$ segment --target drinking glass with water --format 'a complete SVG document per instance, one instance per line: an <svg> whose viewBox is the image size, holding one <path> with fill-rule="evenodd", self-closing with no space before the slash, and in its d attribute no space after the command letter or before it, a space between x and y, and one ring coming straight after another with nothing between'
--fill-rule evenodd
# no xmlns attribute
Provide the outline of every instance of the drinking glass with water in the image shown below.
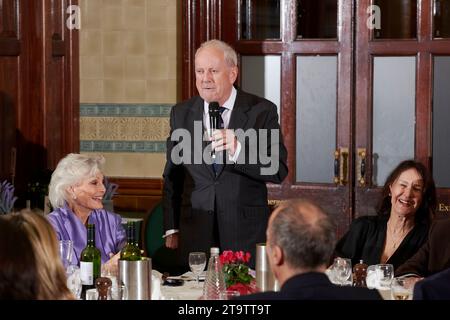
<svg viewBox="0 0 450 320"><path fill-rule="evenodd" d="M192 272L196 278L196 287L199 287L199 277L206 265L206 254L203 252L192 252L190 253L189 254L189 265Z"/></svg>

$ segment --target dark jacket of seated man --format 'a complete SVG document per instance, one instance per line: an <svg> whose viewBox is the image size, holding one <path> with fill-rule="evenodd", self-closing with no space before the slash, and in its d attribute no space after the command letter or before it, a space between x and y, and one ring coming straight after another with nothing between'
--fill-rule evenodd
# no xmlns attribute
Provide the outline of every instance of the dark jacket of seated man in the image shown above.
<svg viewBox="0 0 450 320"><path fill-rule="evenodd" d="M378 291L371 291L365 288L339 287L332 284L325 273L328 262L334 250L336 239L336 227L333 219L322 209L310 201L302 200L288 200L280 203L270 217L266 233L267 242L266 249L270 267L281 288L281 292L267 292L239 297L240 300L258 299L287 300L291 299L318 300L362 300L381 300Z"/></svg>
<svg viewBox="0 0 450 320"><path fill-rule="evenodd" d="M450 300L450 268L435 274L425 279L420 281L415 284L414 289L413 300Z"/></svg>
<svg viewBox="0 0 450 320"><path fill-rule="evenodd" d="M237 300L380 300L382 299L377 290L370 290L366 288L339 286L332 284L328 278L324 273L316 272L310 272L297 275L290 278L286 281L279 292L264 292L248 295L238 297Z"/></svg>

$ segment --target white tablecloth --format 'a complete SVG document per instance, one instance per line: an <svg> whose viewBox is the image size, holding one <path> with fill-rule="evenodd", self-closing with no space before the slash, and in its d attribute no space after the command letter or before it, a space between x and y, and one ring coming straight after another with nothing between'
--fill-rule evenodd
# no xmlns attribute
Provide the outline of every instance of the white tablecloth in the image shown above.
<svg viewBox="0 0 450 320"><path fill-rule="evenodd" d="M152 295L155 299L166 300L198 300L202 297L203 291L203 281L199 282L198 288L194 278L193 277L191 271L179 277L172 277L175 278L179 278L184 280L183 286L171 286L163 285L163 281L155 281L155 278L154 278L152 282L152 286L159 285L160 287L160 294ZM153 277L159 277L157 278L161 279L161 273L153 269ZM156 289L152 288L152 292Z"/></svg>

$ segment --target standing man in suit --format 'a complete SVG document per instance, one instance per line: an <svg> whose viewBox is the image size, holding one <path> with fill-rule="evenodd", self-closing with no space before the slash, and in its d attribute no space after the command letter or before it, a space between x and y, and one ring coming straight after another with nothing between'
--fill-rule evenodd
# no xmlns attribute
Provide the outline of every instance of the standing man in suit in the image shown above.
<svg viewBox="0 0 450 320"><path fill-rule="evenodd" d="M195 54L196 85L199 95L172 107L170 118L171 134L167 141L167 160L163 175L164 179L163 197L165 241L168 248L178 249L181 264L187 266L188 252L193 251L202 251L209 252L210 247L217 246L222 250L245 250L253 254L249 265L254 267L254 256L256 244L265 240L265 231L270 211L267 202L267 182L281 183L287 174L287 151L282 141L276 106L268 100L243 92L233 86L238 74L237 53L227 44L218 40L212 40L202 44ZM209 108L216 101L220 107L220 126L212 133L212 137L204 139L204 132L211 128ZM215 160L210 156L215 153Z"/></svg>
<svg viewBox="0 0 450 320"><path fill-rule="evenodd" d="M281 288L280 292L264 292L238 297L239 300L365 300L378 300L382 298L377 291L365 288L353 287L342 287L332 284L325 273L326 268L334 249L335 241L335 225L329 216L321 209L313 203L303 200L290 200L281 203L271 215L267 231L267 253L270 267Z"/></svg>

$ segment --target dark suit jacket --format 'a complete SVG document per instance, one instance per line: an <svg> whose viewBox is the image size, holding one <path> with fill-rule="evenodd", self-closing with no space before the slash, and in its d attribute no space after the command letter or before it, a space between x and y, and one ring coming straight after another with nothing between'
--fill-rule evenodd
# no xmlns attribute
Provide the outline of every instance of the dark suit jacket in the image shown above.
<svg viewBox="0 0 450 320"><path fill-rule="evenodd" d="M450 299L450 268L425 279L416 283L414 288L413 300L437 300Z"/></svg>
<svg viewBox="0 0 450 320"><path fill-rule="evenodd" d="M268 167L259 160L255 163L241 163L245 156L249 154L249 148L258 145L257 143L250 144L240 140L242 147L237 164L226 164L218 176L214 174L212 167L204 162L202 156L207 143L202 141L204 104L203 99L197 96L189 100L176 105L172 108L170 118L171 134L177 129L184 128L193 136L191 149L178 149L182 144L178 141L171 141L170 136L167 142L167 160L164 172L164 190L163 195L164 217L164 230L180 229L179 251L181 263L186 264L189 251L203 251L208 252L213 243L214 219L214 210L217 215L221 250L243 250L251 252L252 256L250 266L254 266L255 244L265 241L265 232L269 215L266 182L281 183L287 174L287 152L282 142L281 131L279 142L269 139L267 154L279 154L276 160L279 169L272 175L261 175L261 168ZM238 90L228 129L267 129L271 132L279 131L278 116L276 106L268 100ZM171 156L172 152L183 156L181 163L176 163ZM201 164L195 164L194 160L200 160ZM205 154L210 156L210 150Z"/></svg>
<svg viewBox="0 0 450 320"><path fill-rule="evenodd" d="M410 273L425 277L429 276L446 269L450 267L450 219L444 218L435 221L430 229L428 241L423 245L415 255L408 260L396 270L396 276L408 274Z"/></svg>
<svg viewBox="0 0 450 320"><path fill-rule="evenodd" d="M265 292L242 296L239 297L235 300L383 300L377 290L370 290L366 288L350 287L346 286L342 287L332 284L324 273L318 273L312 272L294 276L286 281L279 292Z"/></svg>

